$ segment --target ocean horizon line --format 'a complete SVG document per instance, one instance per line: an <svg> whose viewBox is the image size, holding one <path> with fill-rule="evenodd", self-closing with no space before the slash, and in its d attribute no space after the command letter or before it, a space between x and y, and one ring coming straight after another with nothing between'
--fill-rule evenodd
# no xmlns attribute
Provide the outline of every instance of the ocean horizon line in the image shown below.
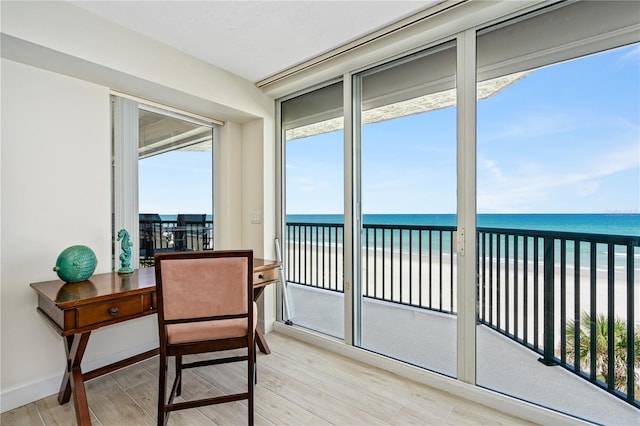
<svg viewBox="0 0 640 426"><path fill-rule="evenodd" d="M633 236L640 236L640 213L479 213L477 217L477 227L516 229L603 234ZM455 226L457 214L453 213L400 213L388 214L368 213L363 215L363 225L411 225L434 226ZM286 214L286 222L344 224L344 218L343 214Z"/></svg>

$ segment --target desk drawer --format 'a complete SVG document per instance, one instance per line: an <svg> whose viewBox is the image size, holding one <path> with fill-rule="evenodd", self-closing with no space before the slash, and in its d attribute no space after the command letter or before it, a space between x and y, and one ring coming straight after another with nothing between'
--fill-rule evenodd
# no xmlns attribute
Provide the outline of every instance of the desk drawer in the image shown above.
<svg viewBox="0 0 640 426"><path fill-rule="evenodd" d="M278 268L273 268L259 272L255 272L253 275L253 283L254 287L264 285L278 280Z"/></svg>
<svg viewBox="0 0 640 426"><path fill-rule="evenodd" d="M77 308L76 312L77 318L77 323L76 327L80 328L97 324L104 322L116 320L143 313L143 298L140 294L132 297L106 302L85 307Z"/></svg>

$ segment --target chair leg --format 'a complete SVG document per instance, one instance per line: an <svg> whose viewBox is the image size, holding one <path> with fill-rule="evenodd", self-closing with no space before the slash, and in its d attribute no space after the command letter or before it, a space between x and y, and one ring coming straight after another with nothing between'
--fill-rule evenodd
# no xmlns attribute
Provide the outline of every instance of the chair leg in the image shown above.
<svg viewBox="0 0 640 426"><path fill-rule="evenodd" d="M176 396L180 396L181 395L182 375L182 356L179 355L175 357L175 361L176 377L178 381L178 384L176 392Z"/></svg>
<svg viewBox="0 0 640 426"><path fill-rule="evenodd" d="M247 359L248 369L247 381L248 387L248 398L247 402L248 410L248 426L254 426L254 400L255 380L257 380L256 371L256 350L255 345L249 345L248 350L248 361ZM254 380L250 380L253 376Z"/></svg>
<svg viewBox="0 0 640 426"><path fill-rule="evenodd" d="M165 426L165 414L164 410L166 399L166 389L167 363L166 356L160 354L159 361L159 373L158 396L157 425L160 426Z"/></svg>

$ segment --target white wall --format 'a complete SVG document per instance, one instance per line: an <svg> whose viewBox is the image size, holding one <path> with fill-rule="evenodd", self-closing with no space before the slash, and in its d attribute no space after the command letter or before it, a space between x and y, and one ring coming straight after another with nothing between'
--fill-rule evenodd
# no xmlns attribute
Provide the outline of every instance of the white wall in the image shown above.
<svg viewBox="0 0 640 426"><path fill-rule="evenodd" d="M1 219L2 233L2 257L1 294L2 368L1 383L3 394L32 381L61 372L65 362L63 342L36 312L36 296L28 283L58 278L52 269L60 252L69 245L82 244L92 247L98 259L97 273L111 271L110 130L110 102L107 88L2 59L1 65L2 101ZM91 350L112 352L122 348L123 341L103 342L96 338L97 345ZM95 354L88 352L87 359L95 358Z"/></svg>
<svg viewBox="0 0 640 426"><path fill-rule="evenodd" d="M246 124L242 127L242 155L246 160L243 166L242 175L244 186L244 190L242 196L243 211L241 213L243 221L250 223L250 225L243 234L243 245L247 247L253 247L255 251L254 254L257 257L264 257L264 236L261 231L264 220L264 213L263 215L264 204L262 196L264 184L264 165L262 161L262 157L263 145L257 142L262 139L263 133L263 128L261 120L257 120ZM256 216L260 223L251 223L251 218ZM260 152L261 155L250 155L255 152Z"/></svg>
<svg viewBox="0 0 640 426"><path fill-rule="evenodd" d="M258 255L265 255L265 241L273 241L273 211L262 212L269 224L251 225L245 212L273 207L273 201L263 202L273 191L274 163L264 163L274 150L273 119L273 99L263 94L250 82L90 15L69 4L58 2L2 2L1 120L0 207L1 366L0 397L2 412L58 392L65 363L63 341L36 312L36 296L29 283L57 278L52 269L59 252L71 244L84 244L93 248L99 260L97 272L111 271L111 129L109 89L124 92L228 122L218 133L219 168L216 172L216 207L228 225L219 235L221 248L252 247ZM97 330L92 333L82 369L89 370L155 346L157 340L156 319L152 316ZM273 298L269 295L265 304L273 305Z"/></svg>
<svg viewBox="0 0 640 426"><path fill-rule="evenodd" d="M254 248L254 256L261 258L275 259L275 247L274 243L275 229L275 147L273 143L260 143L266 136L264 132L268 131L267 135L273 135L273 124L265 125L263 120L256 120L242 125L242 155L243 159L242 180L243 184L241 220L248 222L249 226L244 228L242 246ZM258 301L260 326L267 333L272 330L275 319L275 285L265 287L263 295ZM267 139L271 142L273 138ZM252 223L256 221L261 223Z"/></svg>
<svg viewBox="0 0 640 426"><path fill-rule="evenodd" d="M214 174L214 218L214 247L220 249L229 249L238 246L242 241L242 216L236 209L242 204L241 191L237 189L242 186L242 168L238 167L242 158L242 146L241 142L242 126L236 123L228 122L225 126L215 129L214 138L214 157L215 161Z"/></svg>

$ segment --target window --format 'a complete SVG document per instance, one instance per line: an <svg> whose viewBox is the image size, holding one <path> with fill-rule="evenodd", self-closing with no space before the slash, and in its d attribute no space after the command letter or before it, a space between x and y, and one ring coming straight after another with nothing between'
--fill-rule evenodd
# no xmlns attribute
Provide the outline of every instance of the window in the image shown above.
<svg viewBox="0 0 640 426"><path fill-rule="evenodd" d="M282 125L284 140L286 164L286 225L283 251L286 268L290 312L294 313L296 324L339 338L344 338L343 236L344 212L343 171L343 156L342 83L338 82L291 99L282 103Z"/></svg>
<svg viewBox="0 0 640 426"><path fill-rule="evenodd" d="M624 360L638 357L628 352L629 330L640 338L636 327L640 305L627 295L640 285L637 278L639 248L630 249L632 237L640 234L638 207L640 203L640 94L639 43L618 47L625 39L613 36L623 24L637 18L637 7L627 3L580 2L537 15L525 17L480 31L477 43L480 85L499 78L511 78L513 82L492 97L478 93L478 218L479 267L477 381L478 385L599 423L627 423L626 406L615 404L605 411L597 408L609 404L609 396L596 390L601 386L617 396L637 401L639 390L634 376L638 361L627 364ZM594 331L599 342L595 351L591 346ZM533 31L545 37L529 38ZM585 389L585 379L595 383ZM567 370L577 374L573 377L565 375Z"/></svg>
<svg viewBox="0 0 640 426"><path fill-rule="evenodd" d="M361 92L360 123L362 229L360 309L361 315L355 326L360 328L361 347L454 377L456 373L456 342L457 312L455 264L456 260L452 244L456 223L456 96L455 88L456 43L448 43L356 75L356 92Z"/></svg>
<svg viewBox="0 0 640 426"><path fill-rule="evenodd" d="M114 232L122 228L128 229L135 247L132 253L132 266L153 266L153 254L165 251L213 249L213 186L212 123L131 100L114 96Z"/></svg>

